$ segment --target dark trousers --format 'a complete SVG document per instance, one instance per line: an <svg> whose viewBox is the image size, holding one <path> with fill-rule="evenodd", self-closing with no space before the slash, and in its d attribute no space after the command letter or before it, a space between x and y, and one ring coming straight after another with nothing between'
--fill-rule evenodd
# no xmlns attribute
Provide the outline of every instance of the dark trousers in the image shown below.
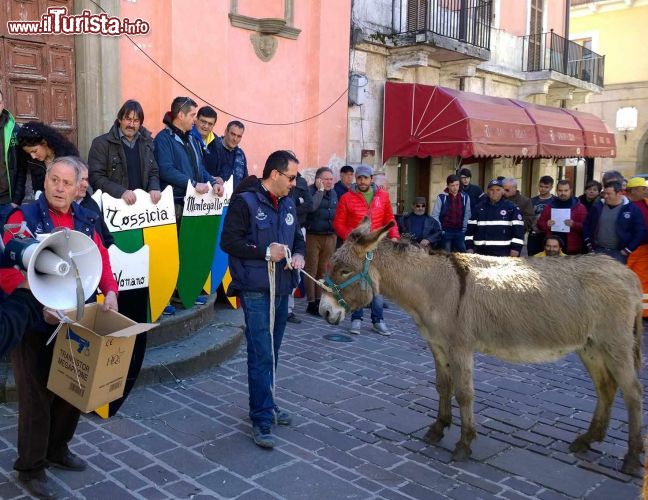
<svg viewBox="0 0 648 500"><path fill-rule="evenodd" d="M47 389L47 382L53 353L54 341L48 346L44 345L49 336L45 331L31 330L26 332L22 340L11 353L18 395L18 458L14 464L14 469L34 477L41 475L47 464L47 459L60 459L68 452L67 445L74 435L80 415L80 411Z"/></svg>

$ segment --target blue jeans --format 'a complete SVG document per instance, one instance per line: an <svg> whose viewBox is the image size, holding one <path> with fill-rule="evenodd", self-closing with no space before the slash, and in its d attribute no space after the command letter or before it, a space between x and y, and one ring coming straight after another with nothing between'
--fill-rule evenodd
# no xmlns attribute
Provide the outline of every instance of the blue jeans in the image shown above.
<svg viewBox="0 0 648 500"><path fill-rule="evenodd" d="M271 339L269 329L269 319L270 298L269 293L255 292L242 292L240 297L246 324L245 333L247 344L247 356L249 403L249 416L254 425L271 424L273 420L274 401L272 391L272 362ZM278 363L279 351L285 329L288 312L288 295L276 296L275 305L274 346L275 369Z"/></svg>
<svg viewBox="0 0 648 500"><path fill-rule="evenodd" d="M443 247L446 252L466 252L465 243L465 233L461 230L453 229L449 229L444 231L443 237L442 239L443 243Z"/></svg>
<svg viewBox="0 0 648 500"><path fill-rule="evenodd" d="M383 300L384 300L382 295L374 295L373 299L371 302L371 319L373 324L383 321ZM363 320L363 308L355 310L352 314L351 319L354 320Z"/></svg>

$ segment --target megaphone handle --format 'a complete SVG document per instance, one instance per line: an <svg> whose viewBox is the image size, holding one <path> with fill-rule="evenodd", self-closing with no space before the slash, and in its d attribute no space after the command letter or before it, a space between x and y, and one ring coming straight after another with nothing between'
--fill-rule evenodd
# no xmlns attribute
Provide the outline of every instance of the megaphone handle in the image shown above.
<svg viewBox="0 0 648 500"><path fill-rule="evenodd" d="M79 271L70 248L70 229L64 228L65 234L67 250L71 267L76 284L76 296L77 302L76 321L79 321L83 318L84 312L85 299L82 281L81 280Z"/></svg>

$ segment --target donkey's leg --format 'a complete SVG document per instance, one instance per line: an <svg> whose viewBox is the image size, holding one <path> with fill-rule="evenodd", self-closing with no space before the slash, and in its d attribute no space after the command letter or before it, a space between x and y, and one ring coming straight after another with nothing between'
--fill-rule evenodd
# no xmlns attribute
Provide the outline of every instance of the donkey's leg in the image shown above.
<svg viewBox="0 0 648 500"><path fill-rule="evenodd" d="M436 421L431 425L423 438L427 443L438 443L443 437L445 428L450 427L452 420L451 406L452 390L452 380L448 360L444 351L441 347L428 343L435 359L436 387L439 397L438 415Z"/></svg>
<svg viewBox="0 0 648 500"><path fill-rule="evenodd" d="M617 389L617 384L605 364L603 354L596 348L586 347L578 351L579 356L590 374L597 393L597 403L589 429L583 434L577 437L570 445L571 452L580 452L588 450L591 443L601 441L604 439L610 419L611 409Z"/></svg>
<svg viewBox="0 0 648 500"><path fill-rule="evenodd" d="M633 354L629 349L625 356L616 356L610 355L605 358L606 364L609 370L619 386L621 390L628 413L628 450L623 460L622 472L629 474L640 474L641 469L640 454L642 450L641 430L642 422L642 388L634 367Z"/></svg>
<svg viewBox="0 0 648 500"><path fill-rule="evenodd" d="M473 409L474 392L473 383L473 353L463 348L458 348L448 353L449 357L451 374L454 385L455 396L460 407L461 425L461 435L460 439L456 444L452 456L453 460L459 461L463 461L468 459L472 452L470 446L472 441L476 436Z"/></svg>

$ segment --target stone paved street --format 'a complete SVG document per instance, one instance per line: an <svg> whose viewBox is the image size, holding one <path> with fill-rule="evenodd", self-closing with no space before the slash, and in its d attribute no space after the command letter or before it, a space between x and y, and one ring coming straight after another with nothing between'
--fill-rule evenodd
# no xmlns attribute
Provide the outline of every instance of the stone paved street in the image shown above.
<svg viewBox="0 0 648 500"><path fill-rule="evenodd" d="M362 334L351 343L335 343L323 339L323 334L342 330L303 313L304 301L298 300L297 310L304 323L288 326L280 364L277 398L281 406L295 414L294 426L277 429L278 447L273 451L261 450L252 443L247 415L246 368L244 350L224 365L190 379L138 389L130 396L121 416L105 421L93 416L81 420L72 448L91 464L85 473L50 471L63 497L95 499L230 498L262 500L273 498L306 499L415 499L539 498L635 499L638 495L641 481L618 472L626 446L626 411L617 396L608 438L589 452L573 456L567 445L588 424L595 402L592 384L575 354L548 366L510 365L478 354L475 365L476 411L478 437L473 446L473 459L466 463L451 463L449 453L458 437L458 425L454 425L439 446L428 446L420 439L436 414L433 360L408 317L393 306L384 312L394 335L388 339L371 332L366 320ZM16 405L0 406L0 499L26 498L11 467L15 457ZM645 368L641 375L645 386L648 373Z"/></svg>

